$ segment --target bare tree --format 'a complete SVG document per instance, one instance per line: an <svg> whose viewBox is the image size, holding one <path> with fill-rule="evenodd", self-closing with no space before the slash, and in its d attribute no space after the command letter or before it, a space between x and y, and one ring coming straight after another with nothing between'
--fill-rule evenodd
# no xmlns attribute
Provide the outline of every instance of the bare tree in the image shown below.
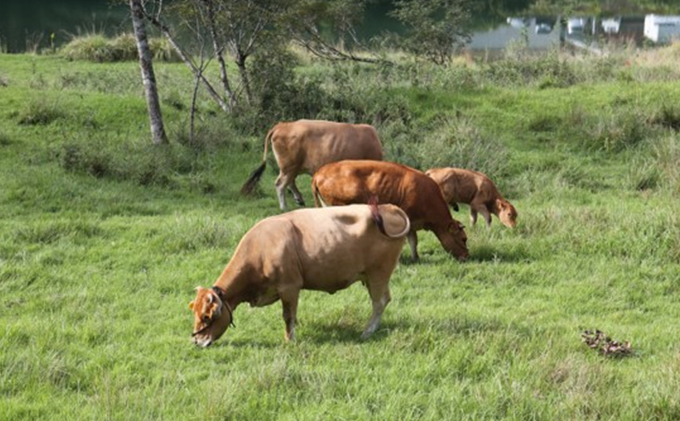
<svg viewBox="0 0 680 421"><path fill-rule="evenodd" d="M153 143L157 145L168 143L167 135L164 128L158 95L155 74L153 69L152 54L149 45L144 22L144 9L141 0L129 0L133 26L137 44L141 72L145 93L150 122L151 131Z"/></svg>
<svg viewBox="0 0 680 421"><path fill-rule="evenodd" d="M311 53L320 58L336 61L354 61L370 63L385 62L386 60L373 54L367 53L368 49L360 39L356 32L356 28L362 19L364 11L365 0L338 0L332 1L306 0L297 2L284 21L291 38ZM326 36L320 31L320 26L325 27ZM361 55L357 54L356 50L365 51Z"/></svg>
<svg viewBox="0 0 680 421"><path fill-rule="evenodd" d="M225 92L225 96L229 99L230 108L235 108L237 102L236 97L231 87L227 73L227 68L223 53L224 48L220 46L220 38L218 34L218 28L216 22L216 16L219 13L213 0L197 0L203 2L205 9L205 19L210 33L215 57L219 63L220 71L220 78Z"/></svg>

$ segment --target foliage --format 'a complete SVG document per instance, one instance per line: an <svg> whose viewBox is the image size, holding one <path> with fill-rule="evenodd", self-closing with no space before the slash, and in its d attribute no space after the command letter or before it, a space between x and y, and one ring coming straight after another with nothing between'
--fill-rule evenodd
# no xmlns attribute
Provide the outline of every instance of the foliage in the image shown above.
<svg viewBox="0 0 680 421"><path fill-rule="evenodd" d="M399 0L394 3L395 8L390 14L396 18L407 28L407 33L396 42L399 46L418 57L423 57L439 65L447 64L456 52L469 41L470 35L464 24L470 15L470 6L468 0L441 0L425 2L421 2L406 0Z"/></svg>

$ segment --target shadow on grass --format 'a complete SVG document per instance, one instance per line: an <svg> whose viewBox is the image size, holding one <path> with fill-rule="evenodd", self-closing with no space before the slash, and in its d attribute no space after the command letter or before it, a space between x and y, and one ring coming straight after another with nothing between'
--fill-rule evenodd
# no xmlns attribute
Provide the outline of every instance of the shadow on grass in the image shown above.
<svg viewBox="0 0 680 421"><path fill-rule="evenodd" d="M305 324L304 329L298 337L298 340L318 344L356 344L382 341L389 336L392 330L400 328L400 326L392 322L382 323L374 333L366 339L362 339L361 336L365 327L365 323L348 323L332 324L319 321Z"/></svg>
<svg viewBox="0 0 680 421"><path fill-rule="evenodd" d="M497 248L486 246L481 246L470 251L470 257L468 258L468 262L525 262L534 260L534 257L523 247L517 247L510 249Z"/></svg>

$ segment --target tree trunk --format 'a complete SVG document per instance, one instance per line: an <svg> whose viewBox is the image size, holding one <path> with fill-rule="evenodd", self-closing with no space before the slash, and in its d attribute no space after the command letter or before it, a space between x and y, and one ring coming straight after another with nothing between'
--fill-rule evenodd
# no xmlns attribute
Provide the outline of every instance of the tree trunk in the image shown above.
<svg viewBox="0 0 680 421"><path fill-rule="evenodd" d="M251 104L253 103L253 98L250 83L246 66L246 56L240 52L237 52L237 56L235 60L240 75L245 92L248 103Z"/></svg>
<svg viewBox="0 0 680 421"><path fill-rule="evenodd" d="M215 13L216 15L214 4L212 0L204 0L207 7L207 14L209 29L211 35L214 52L219 64L220 72L220 78L222 82L225 95L229 100L230 109L233 109L237 103L235 95L231 89L227 75L226 64L220 47L218 41L217 26L215 20Z"/></svg>
<svg viewBox="0 0 680 421"><path fill-rule="evenodd" d="M231 110L230 106L222 99L210 83L182 49L180 47L170 33L168 27L163 24L156 18L152 16L146 15L145 16L154 26L160 30L184 63L189 67L196 77L200 78L212 98L213 98L223 111L230 112Z"/></svg>
<svg viewBox="0 0 680 421"><path fill-rule="evenodd" d="M144 16L141 0L129 0L134 31L136 39L139 57L141 73L144 87L150 121L150 125L153 143L157 145L169 143L164 128L158 95L155 76L152 63L152 57L143 20Z"/></svg>

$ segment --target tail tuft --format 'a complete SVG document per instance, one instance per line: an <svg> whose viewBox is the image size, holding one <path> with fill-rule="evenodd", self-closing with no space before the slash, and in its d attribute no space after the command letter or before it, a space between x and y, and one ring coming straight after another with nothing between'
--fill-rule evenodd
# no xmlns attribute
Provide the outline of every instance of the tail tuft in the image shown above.
<svg viewBox="0 0 680 421"><path fill-rule="evenodd" d="M259 181L265 169L266 165L266 161L263 161L261 165L252 172L249 177L240 190L242 195L247 195L251 194L254 189Z"/></svg>

